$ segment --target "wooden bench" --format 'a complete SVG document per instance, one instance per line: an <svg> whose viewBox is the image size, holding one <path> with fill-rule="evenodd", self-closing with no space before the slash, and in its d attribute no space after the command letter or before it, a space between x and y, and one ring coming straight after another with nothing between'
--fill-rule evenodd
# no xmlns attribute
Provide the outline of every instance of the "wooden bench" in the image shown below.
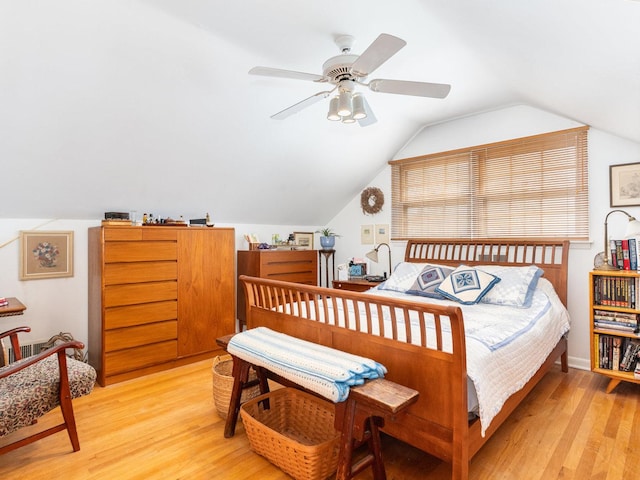
<svg viewBox="0 0 640 480"><path fill-rule="evenodd" d="M381 378L367 381L362 385L351 387L348 398L343 402L336 403L335 428L341 432L339 457L336 476L336 480L349 480L371 465L373 470L374 480L385 480L386 476L381 451L379 428L384 427L384 422L403 412L405 408L417 401L418 395L417 391ZM242 390L259 383L261 393L269 393L268 378L283 385L298 388L302 388L262 367L256 366L231 354L233 360L233 373L234 381L224 433L225 439L234 436L239 411ZM366 442L368 450L365 456L353 463L353 450ZM217 343L226 350L228 344L233 335L228 335L217 339ZM253 367L256 372L257 380L249 381L249 370Z"/></svg>

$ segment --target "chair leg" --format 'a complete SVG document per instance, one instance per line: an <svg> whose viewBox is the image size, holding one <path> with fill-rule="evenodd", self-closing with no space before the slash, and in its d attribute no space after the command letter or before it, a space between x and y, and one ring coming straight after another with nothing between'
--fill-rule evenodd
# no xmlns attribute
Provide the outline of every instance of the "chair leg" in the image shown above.
<svg viewBox="0 0 640 480"><path fill-rule="evenodd" d="M59 394L59 401L64 421L74 452L79 451L80 447L75 420L69 383L67 375L61 375ZM60 371L66 371L66 356L64 350L57 353Z"/></svg>

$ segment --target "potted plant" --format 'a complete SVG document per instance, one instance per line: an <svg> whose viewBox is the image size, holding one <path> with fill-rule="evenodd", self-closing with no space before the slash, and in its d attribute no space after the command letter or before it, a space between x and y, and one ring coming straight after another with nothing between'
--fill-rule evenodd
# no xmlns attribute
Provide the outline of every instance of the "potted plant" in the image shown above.
<svg viewBox="0 0 640 480"><path fill-rule="evenodd" d="M331 250L335 245L335 238L341 236L333 232L331 228L326 227L316 231L316 233L320 233L320 243L323 250Z"/></svg>

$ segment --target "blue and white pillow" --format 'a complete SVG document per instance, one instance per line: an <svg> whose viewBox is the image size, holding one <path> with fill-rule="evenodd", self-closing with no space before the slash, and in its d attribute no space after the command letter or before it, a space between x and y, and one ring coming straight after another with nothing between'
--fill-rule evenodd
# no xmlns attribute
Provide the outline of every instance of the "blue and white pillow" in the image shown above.
<svg viewBox="0 0 640 480"><path fill-rule="evenodd" d="M418 295L430 298L442 299L446 297L436 291L436 289L455 269L445 266L431 265L427 265L420 273L411 287L405 292L408 294Z"/></svg>
<svg viewBox="0 0 640 480"><path fill-rule="evenodd" d="M377 286L378 290L387 290L400 292L404 293L411 288L417 277L425 267L427 263L422 263L400 262L395 268L392 275L384 282Z"/></svg>
<svg viewBox="0 0 640 480"><path fill-rule="evenodd" d="M461 265L452 272L435 290L446 298L463 304L470 305L478 303L497 282L500 282L500 278L484 271L469 266Z"/></svg>
<svg viewBox="0 0 640 480"><path fill-rule="evenodd" d="M532 302L534 293L538 283L538 279L543 275L544 271L535 265L518 267L514 267L492 265L478 266L478 268L486 272L500 277L501 281L482 298L481 303L512 306L520 308L529 308Z"/></svg>

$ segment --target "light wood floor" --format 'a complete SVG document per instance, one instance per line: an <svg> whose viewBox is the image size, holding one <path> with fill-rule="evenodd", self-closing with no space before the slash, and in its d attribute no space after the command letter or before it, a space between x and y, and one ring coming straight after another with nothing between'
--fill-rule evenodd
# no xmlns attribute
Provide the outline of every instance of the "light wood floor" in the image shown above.
<svg viewBox="0 0 640 480"><path fill-rule="evenodd" d="M97 387L92 394L74 401L81 446L81 451L73 453L65 431L0 457L0 479L58 478L72 480L107 479L246 479L277 480L290 478L251 450L240 424L233 439L223 439L224 422L216 415L212 399L211 360L103 388ZM640 474L640 385L622 383L612 394L605 394L606 379L590 372L575 370L563 375L557 366L538 386L508 421L474 458L470 466L470 480L521 479L600 479L605 480L638 478ZM389 480L425 479L444 480L450 478L450 468L427 454L385 437L384 456ZM56 412L42 418L38 428L56 421ZM0 440L0 445L17 438L15 433ZM367 470L357 480L370 480L372 474Z"/></svg>

